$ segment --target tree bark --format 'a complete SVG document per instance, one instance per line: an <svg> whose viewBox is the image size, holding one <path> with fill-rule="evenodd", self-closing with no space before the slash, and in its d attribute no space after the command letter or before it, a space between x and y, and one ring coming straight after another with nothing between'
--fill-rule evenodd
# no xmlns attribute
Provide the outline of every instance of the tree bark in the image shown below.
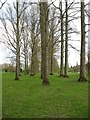
<svg viewBox="0 0 90 120"><path fill-rule="evenodd" d="M20 68L20 52L19 39L19 16L18 18L19 14L18 16L19 12L19 9L18 2L19 4L18 0L16 2L16 13L17 17L16 30L17 30L16 37L16 73L15 80L19 80Z"/></svg>
<svg viewBox="0 0 90 120"><path fill-rule="evenodd" d="M44 70L43 65L43 54L44 56L43 51L43 39L42 41L43 37L43 14L42 1L40 1L40 27L41 39L41 79L45 78L44 77L44 73L43 68Z"/></svg>
<svg viewBox="0 0 90 120"><path fill-rule="evenodd" d="M24 47L26 47L25 50L25 74L28 74L28 54L27 45Z"/></svg>
<svg viewBox="0 0 90 120"><path fill-rule="evenodd" d="M60 67L60 76L64 76L64 63L63 65L64 57L64 45L63 32L63 19L62 6L62 2L60 2L61 6L61 57L60 64L61 62Z"/></svg>
<svg viewBox="0 0 90 120"><path fill-rule="evenodd" d="M86 81L85 68L85 21L84 8L84 2L81 2L81 48L80 61L80 76L78 80L79 81Z"/></svg>
<svg viewBox="0 0 90 120"><path fill-rule="evenodd" d="M41 66L42 69L41 74L43 78L42 86L43 85L49 85L48 74L47 69L48 71L47 66L48 68L47 63L48 63L47 60L47 48L48 34L48 4L46 0L46 2L42 2L41 0L40 7L40 22L41 36L41 52L42 56L41 54L42 62L41 61L42 68Z"/></svg>
<svg viewBox="0 0 90 120"><path fill-rule="evenodd" d="M51 56L50 61L51 59L50 64L51 62L50 66L51 70L50 68L50 75L53 75L53 54L54 44L53 46L54 42L54 18L53 18L51 22L51 30L52 28L51 35L51 43L50 43L51 45L50 50L51 48L51 53L50 53L51 55L50 58ZM54 13L53 12L53 17L54 17Z"/></svg>
<svg viewBox="0 0 90 120"><path fill-rule="evenodd" d="M30 76L31 76L35 75L34 66L34 52L32 48L32 52L31 63L31 67Z"/></svg>
<svg viewBox="0 0 90 120"><path fill-rule="evenodd" d="M30 75L32 76L36 74L38 71L39 73L39 62L37 52L38 54L38 44L37 39L35 35L35 22L33 19L32 24L31 37L32 44L31 42L32 45L31 46L32 53L31 62L31 71Z"/></svg>
<svg viewBox="0 0 90 120"><path fill-rule="evenodd" d="M65 64L64 73L64 77L68 77L68 4L66 0L65 4L66 8L66 22L65 26L66 30L65 37Z"/></svg>

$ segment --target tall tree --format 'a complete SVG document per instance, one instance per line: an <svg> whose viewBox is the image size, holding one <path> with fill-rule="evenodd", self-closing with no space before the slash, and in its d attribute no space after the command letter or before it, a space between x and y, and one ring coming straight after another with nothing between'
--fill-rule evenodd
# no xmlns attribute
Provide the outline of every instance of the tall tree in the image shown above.
<svg viewBox="0 0 90 120"><path fill-rule="evenodd" d="M49 31L48 45L48 72L51 74L49 75L53 75L53 61L54 47L54 41L55 27L55 18L54 20L55 12L55 8L52 7L51 9L50 16L51 18L49 28L50 26L50 31L49 29L50 33Z"/></svg>
<svg viewBox="0 0 90 120"><path fill-rule="evenodd" d="M32 76L36 74L38 71L39 73L39 65L38 54L38 50L39 52L38 47L39 41L38 36L40 33L40 31L38 25L39 25L38 20L38 11L37 13L38 9L38 6L36 5L32 5L31 8L30 13L31 11L30 15L31 13L30 17L30 21L31 25L29 26L30 28L31 39L30 42L31 53L31 57L30 72L31 77ZM36 6L36 10L35 8Z"/></svg>
<svg viewBox="0 0 90 120"><path fill-rule="evenodd" d="M25 11L23 11L22 18L21 18L23 22L22 23L23 27L22 32L22 48L21 46L22 50L22 54L24 57L24 65L25 63L24 70L25 74L28 74L29 73L28 68L28 56L29 46L29 42L28 37L29 39L29 34L28 21L27 15ZM25 9L25 4L23 6Z"/></svg>
<svg viewBox="0 0 90 120"><path fill-rule="evenodd" d="M68 5L67 1L65 1L66 13L65 27L65 62L64 73L64 77L68 77Z"/></svg>
<svg viewBox="0 0 90 120"><path fill-rule="evenodd" d="M40 3L40 24L41 38L41 60L42 58L41 67L42 65L41 69L42 67L41 72L43 80L42 84L44 85L48 85L49 84L48 75L47 69L48 70L47 66L48 68L47 63L48 63L47 60L47 48L48 34L48 2L47 1L43 2L43 0L41 0Z"/></svg>
<svg viewBox="0 0 90 120"><path fill-rule="evenodd" d="M31 49L32 53L31 60L31 65L30 74L31 76L35 75L36 71L35 67L36 68L37 67L38 69L38 63L37 65L38 61L38 58L37 53L38 45L35 33L35 27L36 23L35 19L32 19L32 23L31 27L32 25L31 30Z"/></svg>
<svg viewBox="0 0 90 120"><path fill-rule="evenodd" d="M61 53L60 66L60 76L63 76L64 74L64 44L63 31L63 18L64 16L62 8L62 2L60 2L60 7L61 11L60 9L61 13L60 12L61 20Z"/></svg>
<svg viewBox="0 0 90 120"><path fill-rule="evenodd" d="M81 48L80 61L80 76L78 80L79 81L86 81L85 68L85 21L84 8L85 6L83 0L81 3Z"/></svg>
<svg viewBox="0 0 90 120"><path fill-rule="evenodd" d="M25 29L25 27L24 26L23 37L23 45L24 49L23 47L24 51L23 49L24 52L23 52L25 64L25 74L28 74L29 73L28 68L28 50L29 52L28 48L29 50L28 41L28 26L27 28L28 24ZM25 33L26 31L26 35Z"/></svg>
<svg viewBox="0 0 90 120"><path fill-rule="evenodd" d="M88 7L88 24L89 22L88 31L89 29L88 34L88 71L89 77L88 78L90 78L90 2L89 0ZM89 80L90 80L90 79L89 79Z"/></svg>
<svg viewBox="0 0 90 120"><path fill-rule="evenodd" d="M19 46L20 41L19 28L19 4L18 0L16 0L16 17L17 15L16 19L17 17L16 26L16 73L15 80L19 80L20 68L20 44Z"/></svg>
<svg viewBox="0 0 90 120"><path fill-rule="evenodd" d="M23 20L21 18L22 14L25 9L23 6L24 3L20 5L20 2L17 0L15 4L14 2L12 6L10 5L8 5L8 8L6 12L5 17L4 15L2 19L1 19L3 24L4 30L5 33L3 35L5 39L4 40L5 45L10 49L15 56L16 58L16 72L15 79L18 80L19 80L19 76L17 75L20 75L20 55L21 41L23 26ZM15 13L16 11L16 15ZM9 25L8 23L9 21Z"/></svg>
<svg viewBox="0 0 90 120"><path fill-rule="evenodd" d="M51 9L49 9L49 30L48 45L48 73L49 71L50 75L53 75L54 69L56 67L57 61L58 60L54 60L56 59L55 56L57 49L60 49L58 48L59 42L60 32L59 28L60 30L59 23L56 17L57 13L56 12L56 8L55 7L51 7ZM57 68L58 70L58 67Z"/></svg>

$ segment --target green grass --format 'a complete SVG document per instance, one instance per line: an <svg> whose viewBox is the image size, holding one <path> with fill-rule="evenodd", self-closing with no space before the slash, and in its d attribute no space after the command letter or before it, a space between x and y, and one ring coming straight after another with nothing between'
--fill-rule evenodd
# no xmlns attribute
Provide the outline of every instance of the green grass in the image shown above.
<svg viewBox="0 0 90 120"><path fill-rule="evenodd" d="M3 108L2 106L3 114L3 118L51 118L87 118L88 116L88 82L77 82L78 76L79 75L74 73L69 75L71 76L68 78L67 79L58 77L58 74L54 74L53 76L49 76L50 86L42 86L42 80L40 79L40 75L35 75L34 77L27 75L22 74L21 78L20 76L20 81L14 81L15 75L14 73L3 73L3 81L2 79L3 85Z"/></svg>
<svg viewBox="0 0 90 120"><path fill-rule="evenodd" d="M2 117L2 74L0 70L0 120Z"/></svg>

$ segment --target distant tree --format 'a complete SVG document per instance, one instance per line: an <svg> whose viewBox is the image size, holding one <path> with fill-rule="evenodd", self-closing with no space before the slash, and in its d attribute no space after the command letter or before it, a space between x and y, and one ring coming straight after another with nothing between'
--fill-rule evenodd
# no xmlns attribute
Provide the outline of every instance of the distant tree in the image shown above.
<svg viewBox="0 0 90 120"><path fill-rule="evenodd" d="M52 68L53 72L58 72L59 71L59 67L57 59L54 57L53 58L53 64Z"/></svg>
<svg viewBox="0 0 90 120"><path fill-rule="evenodd" d="M24 66L25 71L24 69L25 74L28 74L29 73L28 64L28 59L29 55L28 57L29 49L29 29L28 20L27 16L26 11L23 11L22 18L21 19L23 20L23 24L22 37L22 47L21 45L22 51L22 55L24 56L24 60L25 68ZM24 6L25 8L25 3Z"/></svg>
<svg viewBox="0 0 90 120"><path fill-rule="evenodd" d="M39 15L38 10L38 5L34 5L36 4L32 5L31 6L30 13L29 24L30 22L29 29L30 33L29 44L31 51L31 56L30 71L30 75L32 76L39 72L39 62L38 57L39 49L40 45L39 47L40 38L39 40L40 30L40 26L39 28L40 24L40 23L38 19L39 16L38 13Z"/></svg>
<svg viewBox="0 0 90 120"><path fill-rule="evenodd" d="M50 18L49 23L49 28L48 26L49 30L48 44L48 73L51 75L53 75L53 67L55 67L54 63L56 62L54 61L55 59L54 55L56 51L57 47L57 42L59 41L55 38L57 38L57 34L56 34L58 30L58 29L57 25L58 27L57 19L55 19L56 12L56 8L53 7L52 6L50 10L49 8L49 20Z"/></svg>

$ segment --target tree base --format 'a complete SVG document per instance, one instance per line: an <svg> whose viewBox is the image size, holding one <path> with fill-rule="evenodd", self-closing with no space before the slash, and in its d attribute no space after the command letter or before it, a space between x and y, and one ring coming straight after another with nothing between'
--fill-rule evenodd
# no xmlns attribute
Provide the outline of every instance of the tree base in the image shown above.
<svg viewBox="0 0 90 120"><path fill-rule="evenodd" d="M43 79L43 76L41 74L41 79Z"/></svg>
<svg viewBox="0 0 90 120"><path fill-rule="evenodd" d="M18 75L21 76L21 74Z"/></svg>
<svg viewBox="0 0 90 120"><path fill-rule="evenodd" d="M59 77L64 77L64 75L62 74L60 74Z"/></svg>
<svg viewBox="0 0 90 120"><path fill-rule="evenodd" d="M30 76L34 76L36 74L30 74Z"/></svg>
<svg viewBox="0 0 90 120"><path fill-rule="evenodd" d="M87 82L87 80L84 76L83 78L79 78L78 81Z"/></svg>
<svg viewBox="0 0 90 120"><path fill-rule="evenodd" d="M18 76L17 78L16 76L15 80L19 80Z"/></svg>
<svg viewBox="0 0 90 120"><path fill-rule="evenodd" d="M53 75L53 73L50 73L50 75Z"/></svg>
<svg viewBox="0 0 90 120"><path fill-rule="evenodd" d="M28 75L29 73L30 72L25 72L25 75Z"/></svg>
<svg viewBox="0 0 90 120"><path fill-rule="evenodd" d="M48 86L49 85L50 85L48 80L44 81L43 80L42 85Z"/></svg>
<svg viewBox="0 0 90 120"><path fill-rule="evenodd" d="M67 75L63 75L64 78L69 78L69 76Z"/></svg>

